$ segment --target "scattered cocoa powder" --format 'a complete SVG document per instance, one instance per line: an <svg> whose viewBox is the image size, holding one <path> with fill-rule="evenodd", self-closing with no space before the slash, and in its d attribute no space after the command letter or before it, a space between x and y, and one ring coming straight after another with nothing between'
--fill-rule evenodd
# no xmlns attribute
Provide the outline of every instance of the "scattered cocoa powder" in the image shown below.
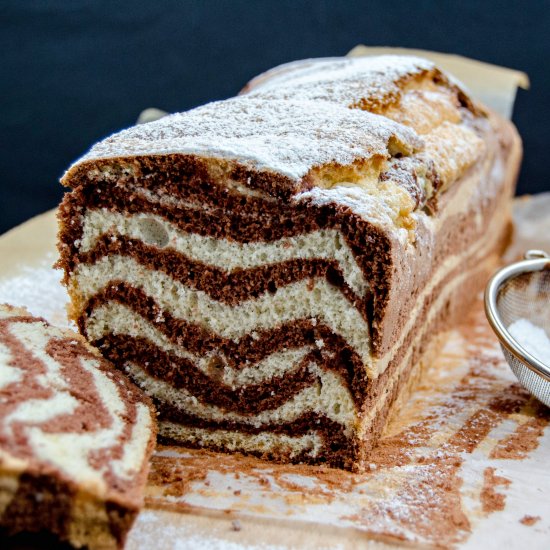
<svg viewBox="0 0 550 550"><path fill-rule="evenodd" d="M242 530L242 526L239 520L237 519L236 519L232 521L231 526L231 530L234 531L238 532Z"/></svg>
<svg viewBox="0 0 550 550"><path fill-rule="evenodd" d="M547 414L543 416L542 406L538 406L540 416L531 419L522 424L510 435L500 442L492 451L490 457L500 459L523 459L538 446L538 440L543 434L545 427L549 425L550 419Z"/></svg>
<svg viewBox="0 0 550 550"><path fill-rule="evenodd" d="M525 515L520 521L523 525L530 526L531 526L540 521L541 517L539 516L535 516Z"/></svg>
<svg viewBox="0 0 550 550"><path fill-rule="evenodd" d="M208 474L208 470L198 469L190 469L178 461L168 459L155 455L151 461L151 468L148 480L148 485L163 488L162 494L165 496L180 496L189 492L191 484L196 481L204 482L205 486L210 484L205 480Z"/></svg>
<svg viewBox="0 0 550 550"><path fill-rule="evenodd" d="M496 491L496 488L500 486L503 487L510 485L511 481L506 478L495 474L496 469L493 467L487 467L484 471L484 483L480 494L480 498L483 512L487 514L497 511L503 510L505 506L505 495Z"/></svg>

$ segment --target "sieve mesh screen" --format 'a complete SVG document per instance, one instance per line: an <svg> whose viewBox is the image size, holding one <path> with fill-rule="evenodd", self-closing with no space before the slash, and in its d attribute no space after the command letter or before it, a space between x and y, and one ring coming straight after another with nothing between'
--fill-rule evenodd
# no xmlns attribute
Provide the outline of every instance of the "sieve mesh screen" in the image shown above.
<svg viewBox="0 0 550 550"><path fill-rule="evenodd" d="M506 328L519 319L525 319L545 330L548 336L550 332L550 269L543 269L539 271L532 271L520 273L506 280L497 290L496 303L497 314ZM520 382L524 387L546 405L550 407L550 383L530 369L503 346L501 346L507 361ZM514 340L515 344L523 349L520 342Z"/></svg>

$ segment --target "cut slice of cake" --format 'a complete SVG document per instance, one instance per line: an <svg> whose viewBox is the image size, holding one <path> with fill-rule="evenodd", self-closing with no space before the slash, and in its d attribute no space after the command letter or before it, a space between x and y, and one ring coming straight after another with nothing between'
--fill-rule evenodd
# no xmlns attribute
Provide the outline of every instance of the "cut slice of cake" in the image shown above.
<svg viewBox="0 0 550 550"><path fill-rule="evenodd" d="M33 317L24 309L0 304L0 528L6 533L49 531L76 547L86 546L91 549L120 548L143 502L143 491L147 478L149 459L155 443L155 420L149 399L110 364L78 334L53 327L40 318Z"/></svg>
<svg viewBox="0 0 550 550"><path fill-rule="evenodd" d="M360 468L434 337L462 313L481 286L509 236L510 204L521 156L521 144L513 125L479 106L430 62L413 57L310 60L279 68L254 80L241 96L125 130L97 144L64 175L63 183L71 188L60 208L59 250L72 303L72 315L82 333L152 397L160 413L160 435L164 440L227 451L243 451L279 461L323 463L346 468Z"/></svg>

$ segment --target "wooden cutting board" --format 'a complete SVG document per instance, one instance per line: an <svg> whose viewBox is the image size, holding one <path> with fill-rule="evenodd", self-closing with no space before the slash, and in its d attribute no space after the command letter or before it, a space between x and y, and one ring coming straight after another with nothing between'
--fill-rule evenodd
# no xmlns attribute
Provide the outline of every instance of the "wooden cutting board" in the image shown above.
<svg viewBox="0 0 550 550"><path fill-rule="evenodd" d="M360 475L324 468L300 466L276 466L251 458L170 447L159 447L153 459L144 508L129 536L126 548L133 549L348 548L431 547L435 546L469 548L550 548L550 411L528 396L513 377L485 320L480 296L467 319L444 337L440 353L432 364L424 366L423 374L411 398L393 420L372 456L368 472ZM68 324L64 311L67 296L52 265L55 260L55 215L53 211L37 217L0 238L0 300L23 306L57 324ZM550 195L516 200L516 243L507 258L513 258L521 248L550 246ZM50 547L51 540L0 539L0 548Z"/></svg>

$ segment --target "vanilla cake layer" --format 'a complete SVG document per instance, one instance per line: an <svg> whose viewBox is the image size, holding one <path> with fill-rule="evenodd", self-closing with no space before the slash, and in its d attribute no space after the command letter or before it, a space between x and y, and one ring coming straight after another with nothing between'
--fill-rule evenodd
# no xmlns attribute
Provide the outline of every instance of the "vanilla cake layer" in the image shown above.
<svg viewBox="0 0 550 550"><path fill-rule="evenodd" d="M43 320L32 316L24 309L0 305L0 526L9 533L49 531L76 547L101 548L120 548L143 502L142 492L146 482L148 463L155 441L155 423L149 400L110 365L78 335L52 327Z"/></svg>
<svg viewBox="0 0 550 550"><path fill-rule="evenodd" d="M412 58L392 58L312 61L292 67L293 78L279 76L268 87L269 75L251 83L245 95L122 132L98 144L66 173L63 181L71 187L60 209L60 261L72 301L71 312L82 333L153 398L159 412L160 434L165 440L222 450L247 452L277 460L320 462L347 468L361 468L394 405L438 332L457 319L484 282L509 236L510 204L522 150L513 126L479 107L429 62Z"/></svg>

